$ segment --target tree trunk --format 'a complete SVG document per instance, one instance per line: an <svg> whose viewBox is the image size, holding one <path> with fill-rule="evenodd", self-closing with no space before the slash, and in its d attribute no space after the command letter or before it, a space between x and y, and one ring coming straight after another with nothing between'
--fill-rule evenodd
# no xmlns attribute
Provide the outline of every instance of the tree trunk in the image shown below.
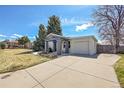
<svg viewBox="0 0 124 93"><path fill-rule="evenodd" d="M115 46L116 50L116 53L119 53L119 31L116 31L116 42Z"/></svg>
<svg viewBox="0 0 124 93"><path fill-rule="evenodd" d="M116 53L119 53L119 40L116 40Z"/></svg>

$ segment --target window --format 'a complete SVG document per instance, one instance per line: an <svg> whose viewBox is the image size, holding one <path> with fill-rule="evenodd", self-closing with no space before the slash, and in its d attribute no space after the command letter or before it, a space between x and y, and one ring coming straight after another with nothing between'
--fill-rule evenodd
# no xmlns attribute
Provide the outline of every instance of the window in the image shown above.
<svg viewBox="0 0 124 93"><path fill-rule="evenodd" d="M66 44L64 41L63 48L65 48Z"/></svg>
<svg viewBox="0 0 124 93"><path fill-rule="evenodd" d="M71 47L70 42L69 40L68 45L69 43L69 49Z"/></svg>

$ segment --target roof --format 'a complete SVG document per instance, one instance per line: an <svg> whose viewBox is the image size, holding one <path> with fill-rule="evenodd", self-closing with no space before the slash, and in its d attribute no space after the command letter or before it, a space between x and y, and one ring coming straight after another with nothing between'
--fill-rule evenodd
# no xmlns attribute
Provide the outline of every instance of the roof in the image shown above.
<svg viewBox="0 0 124 93"><path fill-rule="evenodd" d="M89 38L93 38L97 43L98 40L94 37L96 36L91 35L89 36L85 36L73 37L68 38L71 39L78 39Z"/></svg>
<svg viewBox="0 0 124 93"><path fill-rule="evenodd" d="M58 38L68 39L68 38L63 36L51 33L47 35L47 37L51 36L60 37Z"/></svg>
<svg viewBox="0 0 124 93"><path fill-rule="evenodd" d="M47 35L47 37L52 36L53 36L65 39L78 39L89 38L93 38L97 43L97 38L96 40L95 36L91 35L90 36L86 36L74 37L66 37L59 35L51 33Z"/></svg>
<svg viewBox="0 0 124 93"><path fill-rule="evenodd" d="M5 40L1 42L10 43L18 43L18 41L16 40Z"/></svg>

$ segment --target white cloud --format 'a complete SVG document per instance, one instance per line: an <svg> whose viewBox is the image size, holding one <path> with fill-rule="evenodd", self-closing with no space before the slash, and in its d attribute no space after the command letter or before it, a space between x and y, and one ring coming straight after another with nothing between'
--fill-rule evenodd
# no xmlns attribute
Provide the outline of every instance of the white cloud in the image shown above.
<svg viewBox="0 0 124 93"><path fill-rule="evenodd" d="M62 25L71 25L84 24L82 23L87 22L85 21L81 18L80 18L73 17L69 19L67 18L60 18Z"/></svg>
<svg viewBox="0 0 124 93"><path fill-rule="evenodd" d="M90 19L84 19L80 17L78 17L66 18L60 17L61 24L62 26L71 25L75 25L82 24L88 22L86 21ZM45 25L47 25L47 23L48 19L43 19L45 20L40 20L32 22L33 23L28 24L28 26L33 26L37 27L42 23L40 22L44 22Z"/></svg>
<svg viewBox="0 0 124 93"><path fill-rule="evenodd" d="M0 42L5 40L6 39L1 39L0 37Z"/></svg>
<svg viewBox="0 0 124 93"><path fill-rule="evenodd" d="M99 41L97 42L101 44L103 42L101 40L97 40Z"/></svg>
<svg viewBox="0 0 124 93"><path fill-rule="evenodd" d="M14 39L18 37L16 36L15 36L12 35L9 37Z"/></svg>
<svg viewBox="0 0 124 93"><path fill-rule="evenodd" d="M14 40L23 36L23 35L18 34L14 34L6 35L0 34L0 41L2 41L6 39ZM26 35L28 36L30 40L34 40L35 38L35 36L30 35ZM1 39L1 37L2 37L2 38Z"/></svg>
<svg viewBox="0 0 124 93"><path fill-rule="evenodd" d="M0 37L8 37L6 35L0 34Z"/></svg>
<svg viewBox="0 0 124 93"><path fill-rule="evenodd" d="M18 37L22 37L22 35L18 34L13 34L12 36Z"/></svg>
<svg viewBox="0 0 124 93"><path fill-rule="evenodd" d="M94 24L91 22L87 23L81 25L77 25L76 28L76 32L80 32L80 31L88 29L88 28L93 26Z"/></svg>
<svg viewBox="0 0 124 93"><path fill-rule="evenodd" d="M9 36L10 38L14 39L22 37L22 35L18 34L13 34Z"/></svg>
<svg viewBox="0 0 124 93"><path fill-rule="evenodd" d="M23 36L18 34L6 35L0 34L0 37L7 38L7 37L10 38L14 38L21 37Z"/></svg>

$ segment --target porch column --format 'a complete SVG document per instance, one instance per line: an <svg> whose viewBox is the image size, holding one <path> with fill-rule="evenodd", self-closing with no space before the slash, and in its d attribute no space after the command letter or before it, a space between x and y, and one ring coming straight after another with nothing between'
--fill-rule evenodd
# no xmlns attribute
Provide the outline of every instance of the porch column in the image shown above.
<svg viewBox="0 0 124 93"><path fill-rule="evenodd" d="M61 45L62 47L61 42L62 44L61 39L58 39L57 42L57 54L59 54L60 56L62 48L61 49Z"/></svg>
<svg viewBox="0 0 124 93"><path fill-rule="evenodd" d="M66 53L69 53L69 41L66 41Z"/></svg>
<svg viewBox="0 0 124 93"><path fill-rule="evenodd" d="M47 54L48 50L48 41L45 41L45 51Z"/></svg>

